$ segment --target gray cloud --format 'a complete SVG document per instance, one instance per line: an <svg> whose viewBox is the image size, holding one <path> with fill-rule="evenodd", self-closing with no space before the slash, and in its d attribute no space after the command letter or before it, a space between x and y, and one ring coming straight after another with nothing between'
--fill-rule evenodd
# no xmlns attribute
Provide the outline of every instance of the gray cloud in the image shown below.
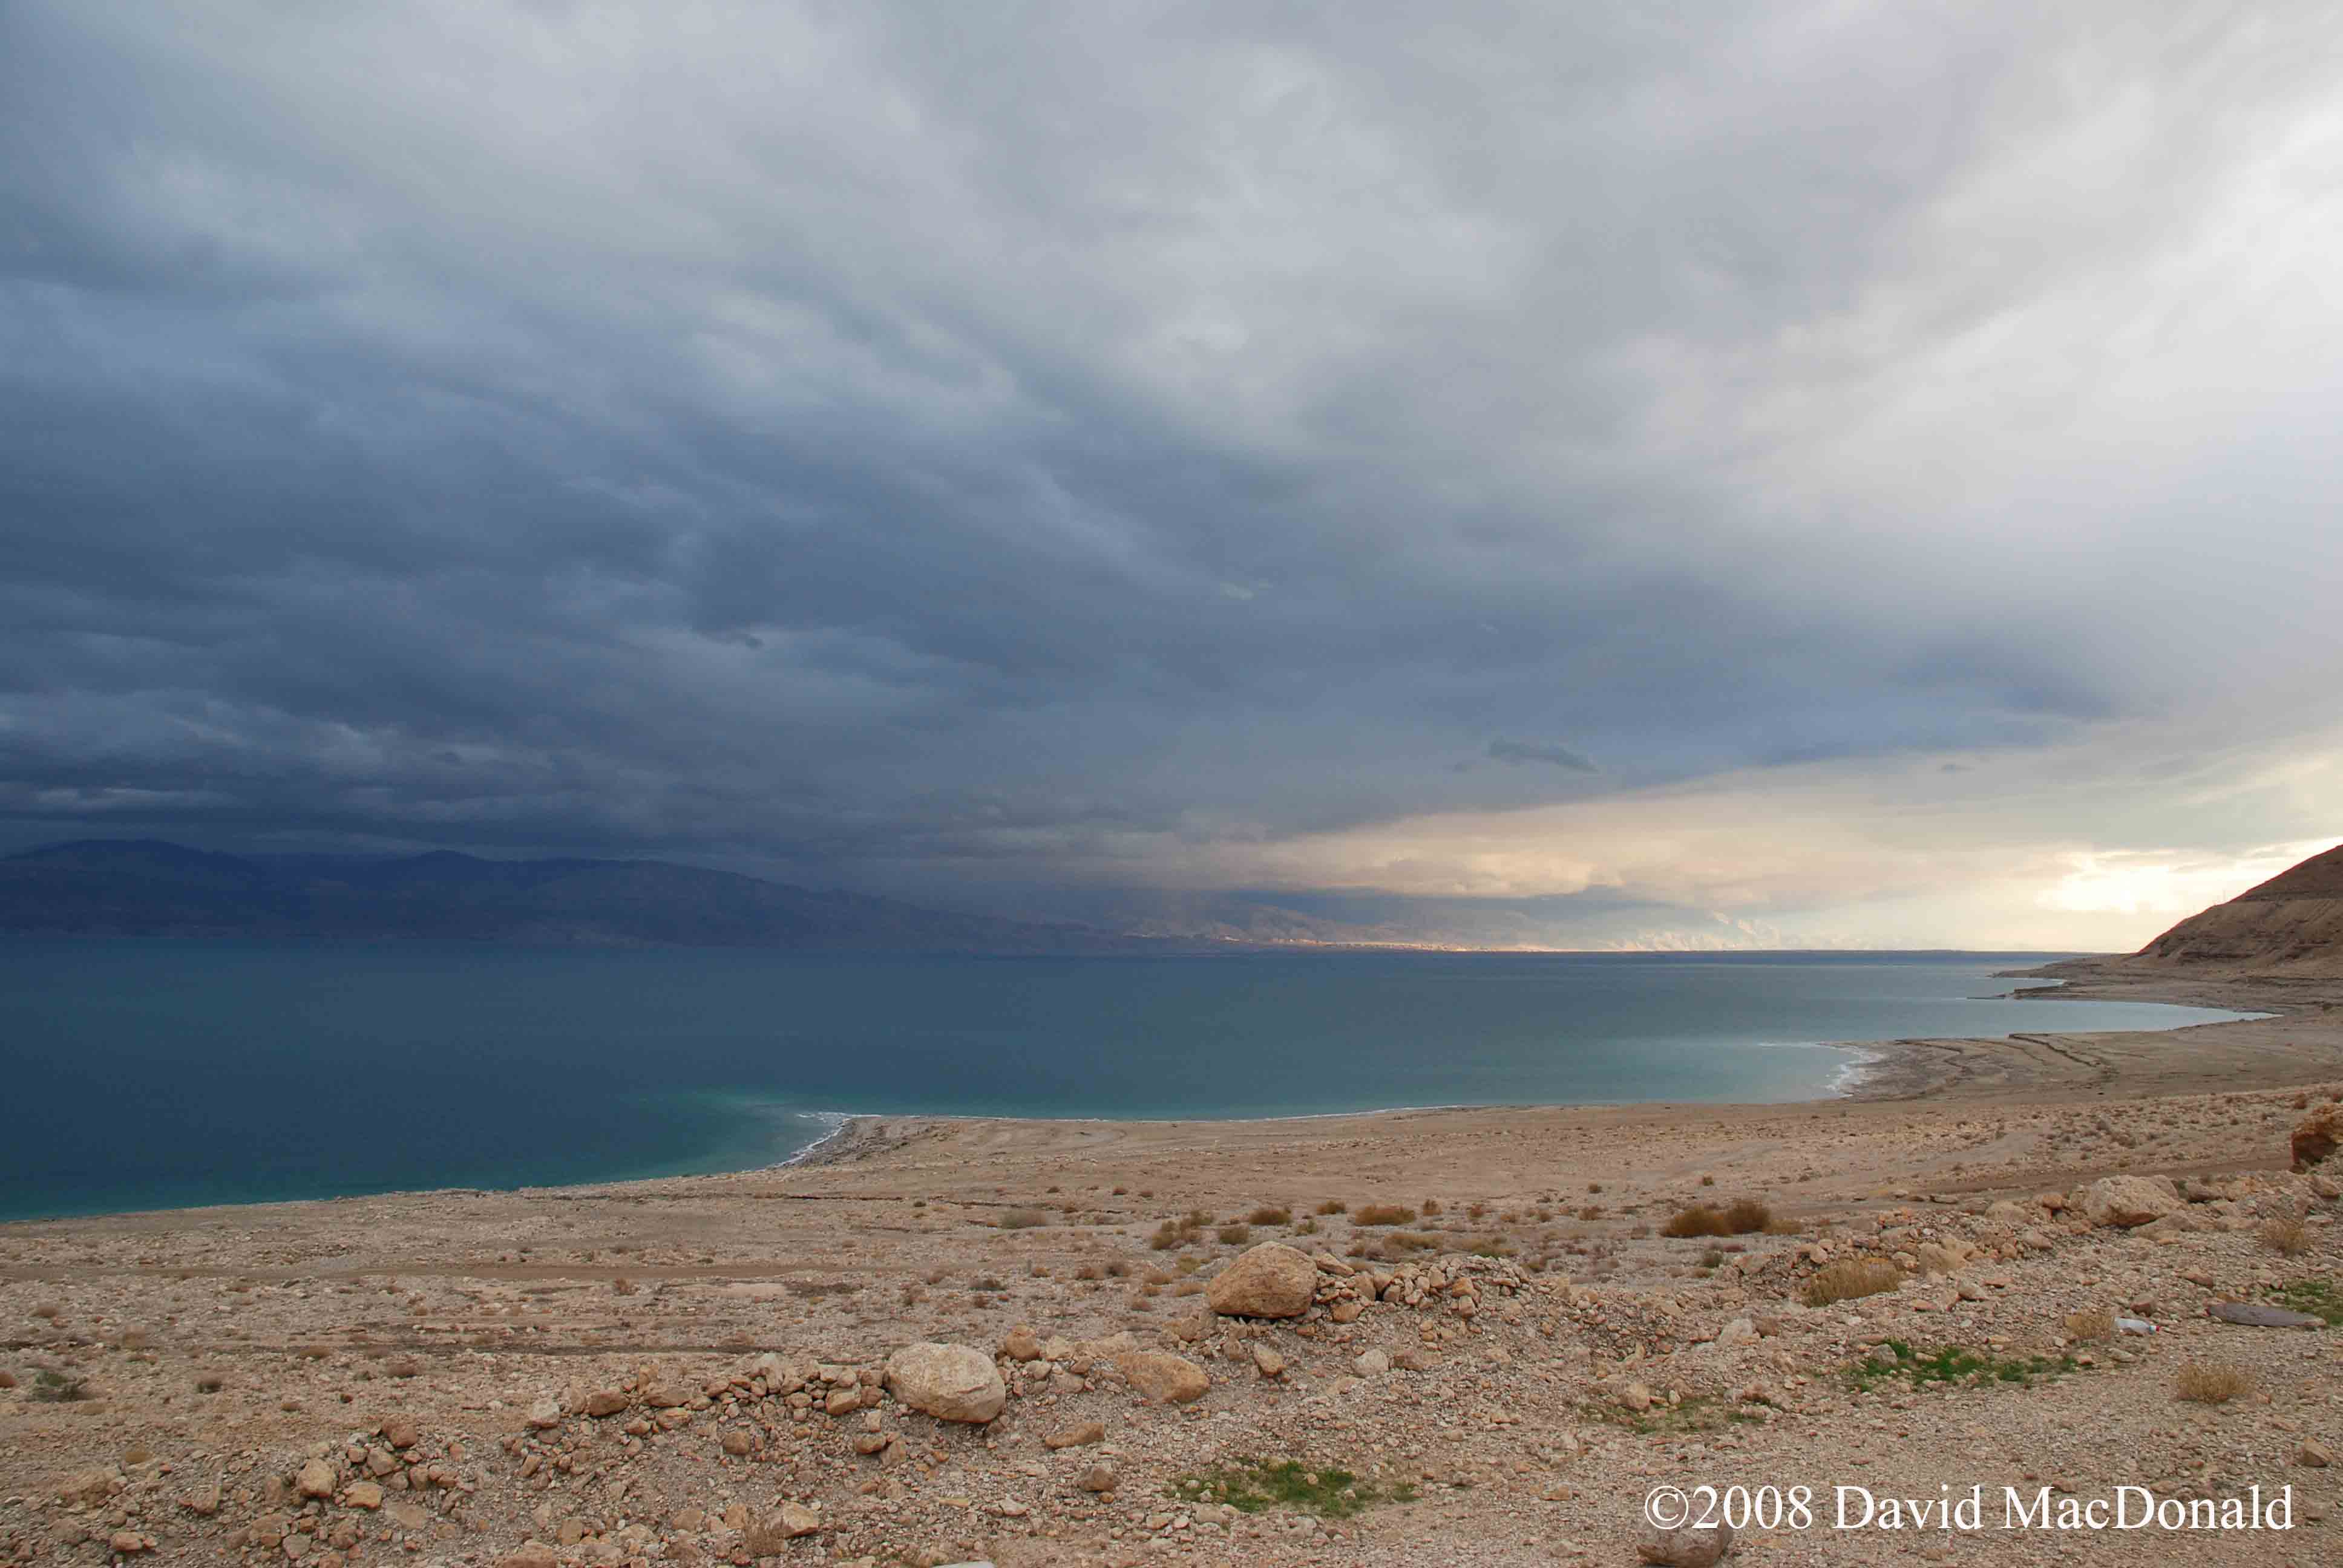
<svg viewBox="0 0 2343 1568"><path fill-rule="evenodd" d="M1545 745L1500 739L1490 743L1486 753L1491 759L1513 765L1532 762L1547 764L1582 772L1592 772L1596 770L1594 763L1580 754L1557 745Z"/></svg>
<svg viewBox="0 0 2343 1568"><path fill-rule="evenodd" d="M0 829L22 842L81 831L677 854L972 901L1105 862L1146 885L1182 847L1265 845L1438 812L1515 810L1772 766L2066 746L2104 726L2247 706L2275 727L2333 681L2332 393L2311 360L2343 331L2312 276L2336 204L2294 181L2335 85L2318 7L2268 10L2255 25L2131 8L1723 6L1687 22L1638 5L1535 16L1493 5L1428 29L1418 9L445 6L320 13L226 1L194 6L15 5L0 23ZM1485 755L1557 767L1453 769L1490 735L1560 735L1618 765L1596 778L1562 749L1500 740Z"/></svg>

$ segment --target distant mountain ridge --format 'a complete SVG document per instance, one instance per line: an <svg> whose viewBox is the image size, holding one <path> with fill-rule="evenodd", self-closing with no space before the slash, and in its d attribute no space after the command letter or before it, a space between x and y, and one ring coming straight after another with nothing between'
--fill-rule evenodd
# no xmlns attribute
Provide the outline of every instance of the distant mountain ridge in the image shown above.
<svg viewBox="0 0 2343 1568"><path fill-rule="evenodd" d="M0 934L288 938L361 940L453 940L565 945L738 946L809 950L1032 954L1172 951L1181 945L1087 928L960 914L841 891L818 891L731 873L652 860L554 859L502 862L446 850L392 859L327 855L247 857L205 851L157 839L80 839L0 858Z"/></svg>
<svg viewBox="0 0 2343 1568"><path fill-rule="evenodd" d="M2233 899L2182 920L2142 949L2128 962L2168 968L2343 979L2343 845L2310 858Z"/></svg>

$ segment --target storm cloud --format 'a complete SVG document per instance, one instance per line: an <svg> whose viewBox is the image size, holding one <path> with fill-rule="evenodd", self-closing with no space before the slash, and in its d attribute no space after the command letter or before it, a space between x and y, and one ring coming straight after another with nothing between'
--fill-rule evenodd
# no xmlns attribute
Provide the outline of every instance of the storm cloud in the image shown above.
<svg viewBox="0 0 2343 1568"><path fill-rule="evenodd" d="M1988 893L2053 935L2077 867L2231 867L2338 830L2337 426L2343 414L2339 74L2325 7L1498 6L605 5L478 0L378 8L16 3L0 13L0 823L10 843L136 831L234 848L364 846L661 855L973 907L1101 910L1212 892L1336 897L1356 924L1446 930L1426 901L1477 900L1544 940L1997 940ZM1975 896L1888 919L1881 903L1943 896L1949 875Z"/></svg>

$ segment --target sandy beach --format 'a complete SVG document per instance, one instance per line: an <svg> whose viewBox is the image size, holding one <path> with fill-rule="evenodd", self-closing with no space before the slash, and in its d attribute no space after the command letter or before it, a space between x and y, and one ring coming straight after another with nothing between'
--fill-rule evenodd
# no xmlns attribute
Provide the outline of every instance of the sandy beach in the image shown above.
<svg viewBox="0 0 2343 1568"><path fill-rule="evenodd" d="M1937 1496L1940 1487L2002 1489L2087 1500L2125 1486L2211 1501L2291 1488L2291 1530L2107 1531L2092 1548L2137 1563L2325 1563L2343 1550L2330 1456L2343 1445L2343 1362L2331 1332L2239 1326L2207 1317L2211 1303L2338 1302L2335 1186L2289 1170L2289 1131L2343 1082L2343 982L2172 978L2087 962L2063 967L2066 995L2197 1002L2274 1015L2165 1032L1885 1042L1848 1098L1797 1105L1446 1109L1262 1121L1119 1122L860 1118L795 1166L721 1176L507 1192L457 1191L8 1224L0 1239L0 1561L501 1563L1634 1563L1651 1487L1760 1485ZM2068 1561L2072 1542L2053 1529L1845 1530L1745 1529L1734 1562ZM1001 1383L990 1422L942 1419L894 1354L923 1342L968 1347ZM1212 1282L1265 1241L1312 1260L1301 1316L1215 1312ZM1287 1460L1356 1481L1252 1512L1243 1462ZM1765 1211L1765 1228L1681 1239L1661 1233L1684 1209L1739 1200ZM1862 1259L1885 1265L1893 1289L1815 1306L1819 1271ZM2248 1389L2217 1405L2176 1396L2187 1365L2233 1367ZM1986 1370L1946 1382L1916 1367L1956 1347ZM2101 1337L2109 1312L2157 1331Z"/></svg>

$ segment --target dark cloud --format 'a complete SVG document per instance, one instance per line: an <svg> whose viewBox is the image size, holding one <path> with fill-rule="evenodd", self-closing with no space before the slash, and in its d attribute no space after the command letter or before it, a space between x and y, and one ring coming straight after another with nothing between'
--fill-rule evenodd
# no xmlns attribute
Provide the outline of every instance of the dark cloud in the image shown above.
<svg viewBox="0 0 2343 1568"><path fill-rule="evenodd" d="M2247 232L2278 289L2289 243L2251 204L2286 129L2327 99L2318 11L2273 12L2254 30L2080 7L1582 9L1314 10L451 5L367 13L221 2L192 6L14 5L0 25L0 829L19 841L116 829L196 838L667 853L969 900L1108 863L1145 885L1190 846L1262 846L1433 812L1508 810L1795 762L2036 748L2217 697L2204 650L2316 685L2333 567L2268 575L2239 564L2316 543L2332 475L2316 440L2249 462L2232 398L2146 483L2131 445L2197 405L2148 392L2265 377L2264 436L2323 427L2331 395L2274 378L2229 295L2202 276Z"/></svg>
<svg viewBox="0 0 2343 1568"><path fill-rule="evenodd" d="M1596 770L1594 763L1580 754L1557 745L1544 745L1501 739L1490 743L1486 753L1491 759L1513 765L1531 762L1544 763L1582 772L1592 772Z"/></svg>

